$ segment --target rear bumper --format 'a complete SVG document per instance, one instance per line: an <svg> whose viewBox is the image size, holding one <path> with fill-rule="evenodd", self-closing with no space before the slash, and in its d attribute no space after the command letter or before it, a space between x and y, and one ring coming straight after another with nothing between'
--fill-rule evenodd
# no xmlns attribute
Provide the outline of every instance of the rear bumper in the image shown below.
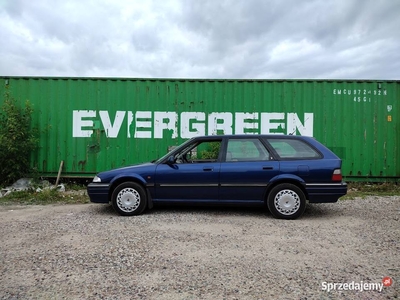
<svg viewBox="0 0 400 300"><path fill-rule="evenodd" d="M305 188L308 196L309 203L328 203L337 202L340 197L346 195L347 191L347 183L343 182L339 183L311 183L305 184Z"/></svg>
<svg viewBox="0 0 400 300"><path fill-rule="evenodd" d="M89 183L87 187L87 191L91 202L96 203L109 203L109 190L110 186L109 184L99 183Z"/></svg>

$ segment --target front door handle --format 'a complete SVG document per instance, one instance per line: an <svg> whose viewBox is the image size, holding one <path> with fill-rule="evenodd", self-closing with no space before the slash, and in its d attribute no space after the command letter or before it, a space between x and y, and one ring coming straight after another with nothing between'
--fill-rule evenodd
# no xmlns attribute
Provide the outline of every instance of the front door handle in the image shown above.
<svg viewBox="0 0 400 300"><path fill-rule="evenodd" d="M203 171L213 171L213 168L209 167L211 168L204 167L206 168L203 168Z"/></svg>
<svg viewBox="0 0 400 300"><path fill-rule="evenodd" d="M263 170L273 170L273 167L271 166L263 166Z"/></svg>

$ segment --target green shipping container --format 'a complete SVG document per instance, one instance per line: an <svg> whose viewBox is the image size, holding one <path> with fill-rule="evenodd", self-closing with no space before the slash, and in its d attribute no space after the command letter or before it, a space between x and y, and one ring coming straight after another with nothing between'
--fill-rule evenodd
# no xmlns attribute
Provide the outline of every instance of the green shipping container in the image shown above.
<svg viewBox="0 0 400 300"><path fill-rule="evenodd" d="M214 80L168 79L77 78L0 77L2 103L7 95L22 104L28 99L33 105L34 111L33 125L40 129L40 146L37 152L32 154L32 165L46 176L56 176L61 161L65 161L62 176L76 176L87 177L108 169L153 160L163 155L172 147L191 137L199 135L255 133L270 134L288 134L313 136L327 146L343 159L343 173L347 180L376 181L400 181L400 154L399 143L400 81L335 80Z"/></svg>

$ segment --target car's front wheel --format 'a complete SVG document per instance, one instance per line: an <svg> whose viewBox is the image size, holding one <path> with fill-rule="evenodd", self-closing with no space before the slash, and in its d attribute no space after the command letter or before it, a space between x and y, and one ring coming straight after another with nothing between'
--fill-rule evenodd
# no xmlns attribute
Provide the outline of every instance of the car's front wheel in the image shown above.
<svg viewBox="0 0 400 300"><path fill-rule="evenodd" d="M293 184L287 183L283 183L276 186L271 190L268 196L267 203L268 208L271 213L275 218L286 219L295 219L301 216L305 210L306 204L306 200L305 196L303 192L300 188Z"/></svg>
<svg viewBox="0 0 400 300"><path fill-rule="evenodd" d="M144 211L147 202L146 193L144 189L140 184L133 182L124 182L116 187L112 194L112 206L120 215L127 216L139 215Z"/></svg>

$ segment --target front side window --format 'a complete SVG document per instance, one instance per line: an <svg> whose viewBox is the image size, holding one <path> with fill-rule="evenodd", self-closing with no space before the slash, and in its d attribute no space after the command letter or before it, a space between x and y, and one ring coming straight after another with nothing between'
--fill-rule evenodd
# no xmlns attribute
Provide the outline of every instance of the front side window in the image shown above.
<svg viewBox="0 0 400 300"><path fill-rule="evenodd" d="M212 140L214 141L205 141L192 144L185 148L181 151L175 155L175 163L197 163L214 162L218 160L220 150L221 146L221 140L216 140L218 141Z"/></svg>
<svg viewBox="0 0 400 300"><path fill-rule="evenodd" d="M269 160L269 153L260 140L256 139L229 139L227 147L226 160L227 162L244 161L258 161Z"/></svg>
<svg viewBox="0 0 400 300"><path fill-rule="evenodd" d="M273 147L275 151L279 156L280 158L285 159L312 159L321 158L321 154L319 152L303 141L295 139L278 139L268 139L269 144Z"/></svg>

